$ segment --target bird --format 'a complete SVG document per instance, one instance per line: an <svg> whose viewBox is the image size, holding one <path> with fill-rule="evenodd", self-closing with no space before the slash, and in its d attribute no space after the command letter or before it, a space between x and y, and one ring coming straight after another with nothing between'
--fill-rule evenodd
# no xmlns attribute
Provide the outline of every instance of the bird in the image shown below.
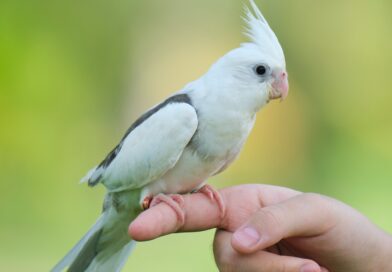
<svg viewBox="0 0 392 272"><path fill-rule="evenodd" d="M249 0L249 5L245 5L245 33L249 40L227 53L213 64L206 73L143 114L131 125L121 140L96 167L89 171L82 181L92 187L102 184L107 190L105 197L101 216L89 231L51 271L88 272L100 272L121 271L136 242L128 235L128 226L142 211L163 202L174 210L177 216L179 224L183 223L185 215L181 205L183 200L181 195L194 192L204 193L219 206L222 215L225 211L225 206L219 193L205 181L209 178L225 170L237 157L254 125L257 112L272 100L279 99L283 100L288 96L289 84L284 53L277 37L253 0Z"/></svg>

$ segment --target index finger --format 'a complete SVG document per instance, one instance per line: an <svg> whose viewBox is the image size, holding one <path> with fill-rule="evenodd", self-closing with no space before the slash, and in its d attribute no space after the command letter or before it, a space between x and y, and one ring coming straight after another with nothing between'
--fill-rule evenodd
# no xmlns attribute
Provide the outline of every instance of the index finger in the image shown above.
<svg viewBox="0 0 392 272"><path fill-rule="evenodd" d="M185 220L183 225L179 225L177 216L173 209L164 203L161 203L141 213L130 225L128 231L129 235L135 240L140 241L151 240L163 235L178 231L198 231L205 230L217 227L221 225L222 220L220 216L220 211L218 206L205 195L201 193L195 193L193 194L188 194L183 196L184 200L184 205L183 209L185 213Z"/></svg>
<svg viewBox="0 0 392 272"><path fill-rule="evenodd" d="M130 236L134 239L140 241L151 240L163 235L178 231L200 231L218 227L230 231L234 231L245 222L249 219L250 215L262 207L275 204L301 193L287 188L277 186L257 184L249 184L226 188L219 191L226 208L226 214L222 219L219 207L205 195L200 193L188 194L183 196L184 202L185 221L183 225L179 225L178 219L176 213L168 205L161 203L141 213L131 224L128 231Z"/></svg>

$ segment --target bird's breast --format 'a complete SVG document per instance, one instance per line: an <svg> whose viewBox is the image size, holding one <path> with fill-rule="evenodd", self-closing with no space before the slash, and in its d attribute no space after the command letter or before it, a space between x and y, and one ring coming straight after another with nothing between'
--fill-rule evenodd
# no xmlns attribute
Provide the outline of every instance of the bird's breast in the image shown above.
<svg viewBox="0 0 392 272"><path fill-rule="evenodd" d="M250 116L240 112L226 112L208 117L200 116L198 128L189 146L195 150L202 157L209 159L219 159L223 160L228 157L239 152L242 146L249 134L254 124L255 116Z"/></svg>
<svg viewBox="0 0 392 272"><path fill-rule="evenodd" d="M255 117L248 118L237 114L227 115L219 122L213 118L207 119L199 118L199 126L194 136L182 154L174 168L170 170L159 180L150 185L149 191L153 194L162 192L167 193L186 193L192 191L210 177L228 166L234 159L240 151L254 123Z"/></svg>

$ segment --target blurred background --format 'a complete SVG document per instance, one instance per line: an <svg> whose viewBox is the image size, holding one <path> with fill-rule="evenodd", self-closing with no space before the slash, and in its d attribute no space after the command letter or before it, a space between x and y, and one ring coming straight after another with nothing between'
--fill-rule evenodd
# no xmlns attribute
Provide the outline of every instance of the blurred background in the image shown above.
<svg viewBox="0 0 392 272"><path fill-rule="evenodd" d="M77 182L116 145L131 122L145 110L203 74L214 61L246 39L242 35L243 1L229 0L104 1L100 0L66 1L1 0L0 5L0 247L0 271L48 271L88 229L99 215L104 192L103 186L91 189ZM222 187L244 183L270 183L330 195L355 207L387 231L392 232L392 67L392 2L388 0L336 0L332 1L310 0L257 1L285 49L291 86L289 98L283 103L272 103L259 114L255 128L237 162L224 173L211 179L213 186ZM125 271L216 271L212 255L212 231L200 233L173 235L139 245L128 262Z"/></svg>

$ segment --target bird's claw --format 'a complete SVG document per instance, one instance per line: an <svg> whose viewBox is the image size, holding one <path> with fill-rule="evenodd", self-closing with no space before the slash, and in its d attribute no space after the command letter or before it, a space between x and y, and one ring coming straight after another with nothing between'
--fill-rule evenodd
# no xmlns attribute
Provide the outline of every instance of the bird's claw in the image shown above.
<svg viewBox="0 0 392 272"><path fill-rule="evenodd" d="M164 203L168 205L175 213L177 217L179 227L183 225L185 221L184 199L181 195L177 194L166 195L164 194L159 194L153 197L146 197L143 201L142 205L144 210L155 206L161 203ZM145 202L147 206L145 206Z"/></svg>
<svg viewBox="0 0 392 272"><path fill-rule="evenodd" d="M146 196L141 204L141 206L143 210L147 210L150 206L153 199L153 197L151 196Z"/></svg>
<svg viewBox="0 0 392 272"><path fill-rule="evenodd" d="M216 189L211 186L207 184L206 184L200 188L197 192L206 195L209 199L217 204L220 212L220 218L223 219L225 215L226 209L226 208L225 204L221 195Z"/></svg>

